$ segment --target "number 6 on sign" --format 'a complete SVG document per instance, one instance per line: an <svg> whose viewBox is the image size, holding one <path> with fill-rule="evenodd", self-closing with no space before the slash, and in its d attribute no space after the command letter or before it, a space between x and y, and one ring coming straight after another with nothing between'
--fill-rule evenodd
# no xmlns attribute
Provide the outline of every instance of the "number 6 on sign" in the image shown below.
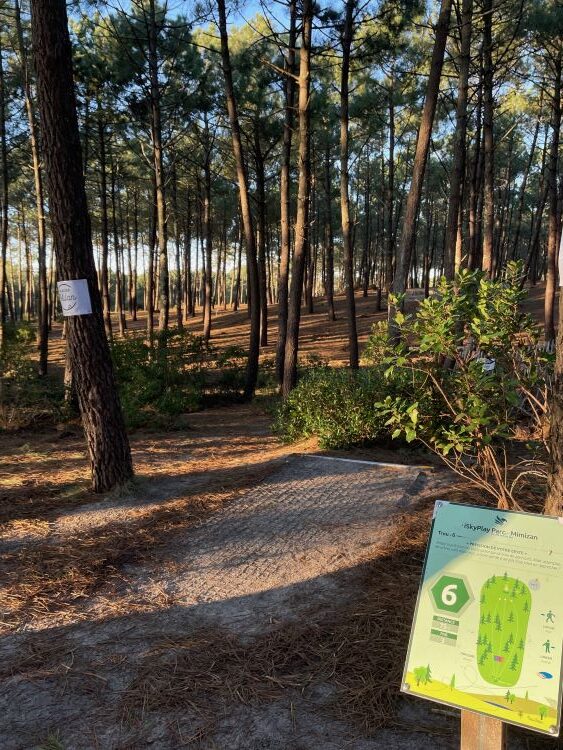
<svg viewBox="0 0 563 750"><path fill-rule="evenodd" d="M457 601L457 584L450 584L445 587L442 592L441 598L443 603L447 606L453 606Z"/></svg>

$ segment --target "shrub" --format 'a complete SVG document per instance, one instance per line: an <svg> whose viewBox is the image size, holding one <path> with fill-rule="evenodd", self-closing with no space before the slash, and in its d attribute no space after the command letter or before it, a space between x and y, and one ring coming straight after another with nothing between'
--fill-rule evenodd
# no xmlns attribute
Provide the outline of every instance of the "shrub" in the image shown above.
<svg viewBox="0 0 563 750"><path fill-rule="evenodd" d="M317 436L322 447L329 448L343 448L373 441L383 434L385 421L374 408L374 404L383 398L385 382L381 368L372 367L354 371L324 367L310 370L299 382L287 399L279 408L274 421L274 430L286 440L290 441L304 437Z"/></svg>
<svg viewBox="0 0 563 750"><path fill-rule="evenodd" d="M386 366L386 378L392 384L407 377L412 387L408 394L391 392L377 409L388 416L386 423L394 437L404 436L408 442L417 439L439 455L451 468L492 494L502 507L518 506L515 491L523 476L532 470L526 466L511 478L506 457L512 441L518 433L541 442L547 408L547 387L554 358L540 349L537 330L530 316L522 313L521 304L525 294L520 284L520 264L510 263L503 279L491 281L480 272L462 271L453 282L440 281L435 296L423 301L414 315L406 316L399 312L395 321L400 341L397 345L391 345L383 361Z"/></svg>
<svg viewBox="0 0 563 750"><path fill-rule="evenodd" d="M63 385L54 377L39 377L31 356L36 342L36 332L30 323L24 322L16 324L8 324L5 328L5 335L0 360L0 429L8 430L21 429L36 426L40 423L53 423L69 417L71 413L70 406L65 403Z"/></svg>
<svg viewBox="0 0 563 750"><path fill-rule="evenodd" d="M323 446L334 448L356 445L385 437L419 442L439 455L448 466L493 496L502 507L518 507L518 492L526 475L545 475L545 446L548 385L552 376L553 356L541 350L537 329L531 317L522 313L523 296L519 264L510 263L503 278L491 281L480 272L462 271L453 282L440 281L434 296L421 302L415 313L407 316L398 311L395 321L397 340L390 340L386 324L376 323L362 357L367 366L358 371L320 369L306 375L279 410L274 428L288 440L315 435ZM537 461L520 462L516 470L509 470L508 454L516 438L525 438L541 458Z"/></svg>
<svg viewBox="0 0 563 750"><path fill-rule="evenodd" d="M164 335L152 350L141 335L115 340L112 345L112 353L123 411L128 426L135 427L147 425L155 421L155 416L162 415L168 417L197 410L201 406L205 381L205 366L207 350L202 338L174 330Z"/></svg>

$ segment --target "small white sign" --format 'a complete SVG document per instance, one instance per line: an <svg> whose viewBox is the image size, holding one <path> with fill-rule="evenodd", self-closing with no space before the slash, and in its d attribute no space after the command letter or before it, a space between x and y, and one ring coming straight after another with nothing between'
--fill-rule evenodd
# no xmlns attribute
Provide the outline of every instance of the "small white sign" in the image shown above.
<svg viewBox="0 0 563 750"><path fill-rule="evenodd" d="M563 287L563 231L561 235L561 240L560 244L558 261L559 275L559 283L560 287Z"/></svg>
<svg viewBox="0 0 563 750"><path fill-rule="evenodd" d="M92 314L90 295L86 278L77 280L57 281L59 295L63 316L76 316Z"/></svg>

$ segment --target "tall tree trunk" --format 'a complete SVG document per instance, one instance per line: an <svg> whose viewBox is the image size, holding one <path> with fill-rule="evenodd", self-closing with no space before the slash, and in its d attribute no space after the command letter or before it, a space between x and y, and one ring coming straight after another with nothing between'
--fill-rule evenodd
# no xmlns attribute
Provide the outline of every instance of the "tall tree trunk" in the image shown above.
<svg viewBox="0 0 563 750"><path fill-rule="evenodd" d="M544 336L546 343L553 342L555 338L554 315L555 304L556 266L557 247L559 223L558 206L558 174L561 121L562 60L562 52L561 47L553 64L554 72L554 83L551 125L552 129L552 137L549 156L547 178L549 202L549 219L548 230L546 282L544 310Z"/></svg>
<svg viewBox="0 0 563 750"><path fill-rule="evenodd" d="M126 325L123 301L120 265L120 247L117 216L116 189L116 167L112 156L111 173L111 190L112 212L112 223L113 235L114 253L116 266L115 273L115 292L116 310L118 314L119 332L122 339L125 335Z"/></svg>
<svg viewBox="0 0 563 750"><path fill-rule="evenodd" d="M65 0L31 0L32 31L37 79L37 90L54 245L57 257L58 280L87 279L92 305L92 314L67 318L67 338L72 371L89 451L94 491L105 491L130 479L133 474L131 455L117 392L108 344L104 331L102 308L94 263L90 223L83 174L72 66L72 55Z"/></svg>
<svg viewBox="0 0 563 750"><path fill-rule="evenodd" d="M545 514L563 517L563 279L560 279L559 313L556 351L555 376L552 390L550 408L550 461L547 494L545 506ZM563 236L562 234L559 252L563 259Z"/></svg>
<svg viewBox="0 0 563 750"><path fill-rule="evenodd" d="M493 76L494 76L492 55L493 39L492 33L493 21L493 0L484 0L483 7L483 22L484 26L483 47L483 142L484 164L483 207L483 245L482 268L489 277L492 273L493 261L494 229L494 123Z"/></svg>
<svg viewBox="0 0 563 750"><path fill-rule="evenodd" d="M4 343L4 329L8 305L9 308L9 290L7 280L8 217L9 183L8 161L6 132L6 95L3 50L0 39L0 155L1 161L2 183L0 202L0 216L1 220L0 237L0 354Z"/></svg>
<svg viewBox="0 0 563 750"><path fill-rule="evenodd" d="M211 154L209 148L206 152L204 167L204 201L203 228L205 239L204 297L203 324L203 335L205 342L209 342L211 334L211 311L213 291L212 270L212 245L213 241L212 232L211 205ZM206 121L206 135L205 140L208 145L209 139L208 126Z"/></svg>
<svg viewBox="0 0 563 750"><path fill-rule="evenodd" d="M388 171L385 194L385 207L386 229L384 267L384 286L386 295L388 296L392 286L393 276L393 259L395 238L394 229L394 218L393 213L395 185L395 127L394 74L392 70L390 85L388 91L389 129L389 150Z"/></svg>
<svg viewBox="0 0 563 750"><path fill-rule="evenodd" d="M151 128L156 195L156 214L158 245L158 267L159 271L158 288L159 322L159 333L168 331L170 302L169 295L169 281L167 243L167 222L162 137L161 110L161 95L158 71L158 33L155 0L149 0L148 33L148 59L150 86Z"/></svg>
<svg viewBox="0 0 563 750"><path fill-rule="evenodd" d="M326 264L325 277L325 291L327 299L327 308L328 320L332 321L336 320L334 304L334 237L332 215L332 186L330 166L330 144L328 138L325 148L324 171L325 197L326 202L325 211L325 218L324 237Z"/></svg>
<svg viewBox="0 0 563 750"><path fill-rule="evenodd" d="M398 250L393 288L393 292L397 295L403 294L406 288L411 261L415 233L432 130L438 98L440 82L450 21L452 0L442 0L438 20L435 31L435 39L425 100L420 127L418 133L411 185L407 201L402 233ZM393 324L394 306L389 305L390 330L394 334L395 328Z"/></svg>
<svg viewBox="0 0 563 750"><path fill-rule="evenodd" d="M154 342L154 257L156 245L156 193L154 171L152 177L152 189L149 213L149 233L148 248L146 292L147 328L147 336L150 348Z"/></svg>
<svg viewBox="0 0 563 750"><path fill-rule="evenodd" d="M39 151L39 146L34 104L31 89L30 73L27 52L24 41L19 0L15 0L15 20L22 75L25 103L28 122L32 160L37 220L37 246L39 289L38 322L38 343L39 357L38 371L40 376L47 375L48 355L48 301L46 255L46 232L44 208L43 181Z"/></svg>
<svg viewBox="0 0 563 750"><path fill-rule="evenodd" d="M349 362L351 368L357 369L359 365L359 359L354 292L354 263L350 213L349 184L349 75L351 47L353 38L353 18L356 6L356 0L347 0L345 7L345 20L342 35L342 57L340 103L340 181L341 219L343 242L343 256L348 326Z"/></svg>
<svg viewBox="0 0 563 750"><path fill-rule="evenodd" d="M246 164L243 149L233 84L227 29L225 4L225 0L217 0L219 15L219 28L221 40L221 50L227 105L232 134L233 148L240 194L241 212L247 249L247 270L250 293L250 314L251 318L248 362L244 394L246 398L251 398L255 391L258 374L260 335L260 297L255 235L252 219Z"/></svg>
<svg viewBox="0 0 563 750"><path fill-rule="evenodd" d="M459 58L459 73L458 94L456 114L456 130L453 145L453 158L445 246L445 275L447 279L453 279L455 272L460 269L456 259L456 250L460 220L460 212L465 174L467 139L467 110L472 28L473 0L463 0L461 20L461 40Z"/></svg>
<svg viewBox="0 0 563 750"><path fill-rule="evenodd" d="M172 179L174 227L175 257L176 265L176 308L177 326L179 330L183 330L183 323L182 300L183 295L182 272L180 257L180 245L181 241L180 234L180 224L178 212L177 181L177 175L175 165L173 169Z"/></svg>
<svg viewBox="0 0 563 750"><path fill-rule="evenodd" d="M241 298L241 274L242 256L243 234L242 220L239 215L238 234L238 258L236 266L236 277L235 286L233 294L232 307L234 311L238 311L240 296Z"/></svg>
<svg viewBox="0 0 563 750"><path fill-rule="evenodd" d="M268 314L267 281L266 242L266 203L265 180L265 167L260 140L260 124L256 120L254 131L254 150L256 173L256 194L258 215L257 220L257 239L260 297L261 321L261 334L260 343L262 347L268 346Z"/></svg>
<svg viewBox="0 0 563 750"><path fill-rule="evenodd" d="M302 42L300 54L298 110L299 126L299 175L296 224L295 229L295 244L292 263L292 276L289 294L287 334L284 361L284 372L282 392L285 399L297 383L297 365L304 270L306 257L309 216L310 176L310 85L311 69L310 65L313 10L312 0L303 0L302 17Z"/></svg>
<svg viewBox="0 0 563 750"><path fill-rule="evenodd" d="M285 113L280 176L280 229L281 235L280 260L278 280L278 336L276 354L276 369L278 382L281 386L283 381L285 350L287 332L288 310L288 296L289 262L291 250L290 187L291 149L294 118L295 90L295 80L294 76L295 62L296 28L296 0L289 0L290 22L287 53L284 62L284 69L286 74L285 89Z"/></svg>
<svg viewBox="0 0 563 750"><path fill-rule="evenodd" d="M109 228L107 198L107 169L106 146L106 127L104 122L101 102L98 98L98 127L100 170L100 192L101 214L101 239L102 247L101 270L101 290L103 305L104 324L107 337L111 340L112 334L111 309L109 283Z"/></svg>
<svg viewBox="0 0 563 750"><path fill-rule="evenodd" d="M189 317L194 317L193 282L192 277L191 254L191 235L192 207L189 195L187 199L186 216L184 230L184 306L186 322Z"/></svg>

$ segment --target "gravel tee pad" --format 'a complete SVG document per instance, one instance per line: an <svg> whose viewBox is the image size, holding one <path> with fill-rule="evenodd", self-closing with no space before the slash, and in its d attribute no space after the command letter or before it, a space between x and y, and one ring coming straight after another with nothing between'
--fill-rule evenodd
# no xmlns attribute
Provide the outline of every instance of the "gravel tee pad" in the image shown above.
<svg viewBox="0 0 563 750"><path fill-rule="evenodd" d="M390 467L366 462L307 455L290 457L281 469L196 530L185 549L175 551L181 569L167 585L167 592L179 603L215 602L289 586L357 564L379 543L393 516L408 505L410 494L418 490L420 471L417 467Z"/></svg>

